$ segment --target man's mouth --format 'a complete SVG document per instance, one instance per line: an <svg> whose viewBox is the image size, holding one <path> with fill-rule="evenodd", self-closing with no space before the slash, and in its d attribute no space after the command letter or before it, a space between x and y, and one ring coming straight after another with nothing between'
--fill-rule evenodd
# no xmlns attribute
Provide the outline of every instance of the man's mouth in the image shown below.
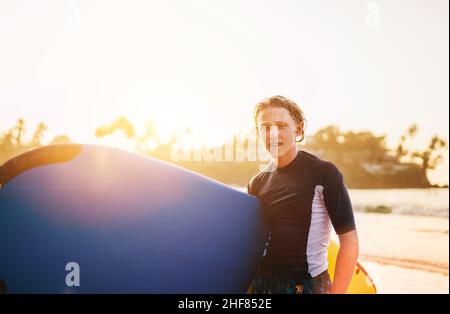
<svg viewBox="0 0 450 314"><path fill-rule="evenodd" d="M283 143L281 142L270 142L270 147L279 147L283 145Z"/></svg>

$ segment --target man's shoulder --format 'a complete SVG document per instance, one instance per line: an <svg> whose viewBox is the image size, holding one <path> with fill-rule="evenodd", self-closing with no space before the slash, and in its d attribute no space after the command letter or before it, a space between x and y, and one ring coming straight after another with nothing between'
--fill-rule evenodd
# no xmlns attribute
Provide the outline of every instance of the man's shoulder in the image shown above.
<svg viewBox="0 0 450 314"><path fill-rule="evenodd" d="M266 171L262 170L251 178L248 184L247 189L249 194L256 195L258 190L261 185L262 180L265 172Z"/></svg>
<svg viewBox="0 0 450 314"><path fill-rule="evenodd" d="M301 150L302 156L307 167L310 171L314 172L321 177L328 176L342 176L337 166L333 162L329 161L309 152Z"/></svg>
<svg viewBox="0 0 450 314"><path fill-rule="evenodd" d="M258 195L261 188L267 181L271 175L276 169L276 168L273 163L270 163L266 165L260 170L260 172L253 176L250 180L247 187L249 193L256 196Z"/></svg>

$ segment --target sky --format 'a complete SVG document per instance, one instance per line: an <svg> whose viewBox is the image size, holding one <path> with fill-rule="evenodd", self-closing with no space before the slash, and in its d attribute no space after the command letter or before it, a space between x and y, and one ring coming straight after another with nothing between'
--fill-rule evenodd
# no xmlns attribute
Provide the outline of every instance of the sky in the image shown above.
<svg viewBox="0 0 450 314"><path fill-rule="evenodd" d="M162 136L189 126L203 142L219 141L240 130L252 128L252 111L256 102L279 93L297 102L307 116L307 135L333 123L344 130L369 130L378 135L387 135L389 145L393 146L411 124L418 123L419 131L413 147L426 147L433 134L449 140L449 3L443 0L350 0L336 1L224 0L114 1L0 1L0 132L12 126L19 117L24 118L30 130L43 120L48 126L48 138L65 133L74 141L93 142L95 129L123 115L140 128L151 118ZM449 162L447 148L443 165L429 175L432 182L448 184ZM117 146L122 139L115 137Z"/></svg>

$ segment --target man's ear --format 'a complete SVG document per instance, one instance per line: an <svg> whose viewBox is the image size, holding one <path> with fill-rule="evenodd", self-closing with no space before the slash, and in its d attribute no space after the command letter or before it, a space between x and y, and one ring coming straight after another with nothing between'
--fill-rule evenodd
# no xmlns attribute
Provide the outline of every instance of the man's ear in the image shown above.
<svg viewBox="0 0 450 314"><path fill-rule="evenodd" d="M297 123L296 135L299 136L303 135L304 129L304 121L303 121L299 123Z"/></svg>

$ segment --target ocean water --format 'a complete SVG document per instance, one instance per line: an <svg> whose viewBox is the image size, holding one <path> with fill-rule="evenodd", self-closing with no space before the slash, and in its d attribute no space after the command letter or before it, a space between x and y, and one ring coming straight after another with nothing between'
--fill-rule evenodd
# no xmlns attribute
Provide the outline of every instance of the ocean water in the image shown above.
<svg viewBox="0 0 450 314"><path fill-rule="evenodd" d="M426 189L349 189L349 192L353 207L355 211L364 211L368 207L386 206L392 209L392 213L406 215L432 216L441 217L449 217L449 189L428 188ZM238 187L239 190L246 192L246 187Z"/></svg>
<svg viewBox="0 0 450 314"><path fill-rule="evenodd" d="M349 192L355 211L364 211L367 206L374 207L383 205L392 208L392 212L397 214L412 215L428 216L449 217L449 189L427 188L429 189L370 189L366 190L350 189Z"/></svg>

